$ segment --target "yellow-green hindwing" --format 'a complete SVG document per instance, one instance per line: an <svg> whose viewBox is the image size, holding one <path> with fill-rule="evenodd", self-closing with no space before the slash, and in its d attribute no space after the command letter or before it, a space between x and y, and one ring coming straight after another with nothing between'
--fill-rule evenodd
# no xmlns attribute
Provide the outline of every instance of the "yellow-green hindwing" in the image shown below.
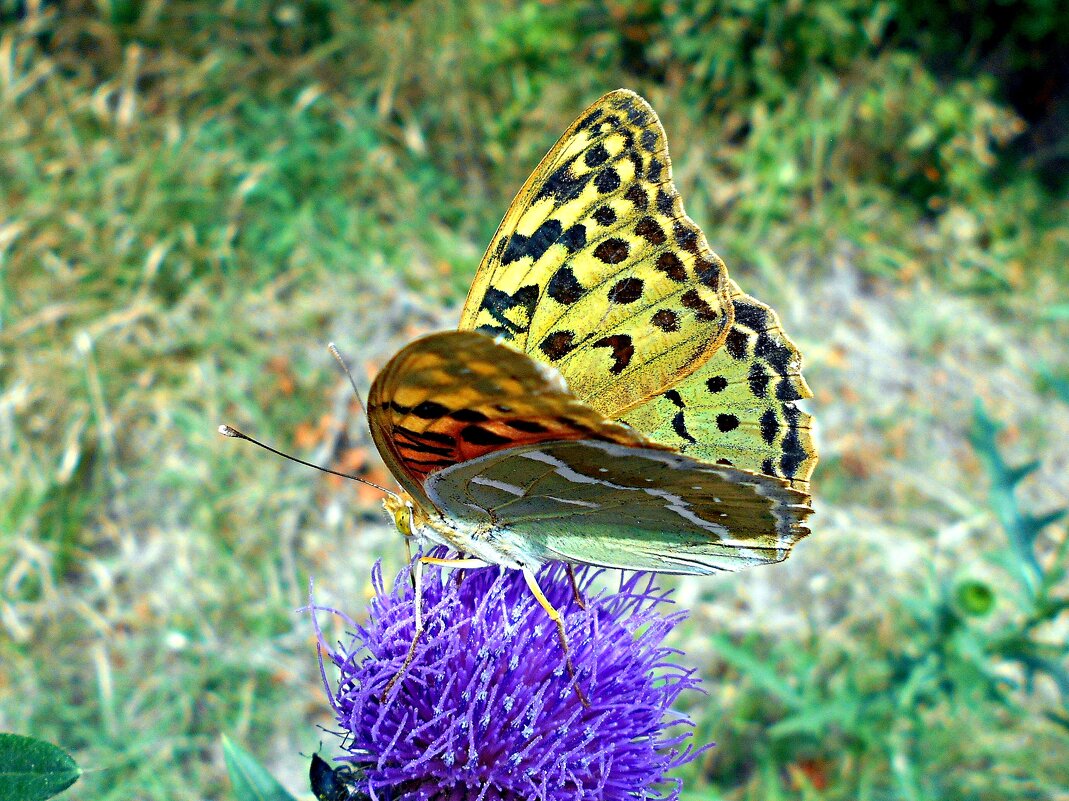
<svg viewBox="0 0 1069 801"><path fill-rule="evenodd" d="M796 541L807 534L808 497L778 479L697 461L687 456L656 449L589 440L570 442L551 442L496 451L430 475L426 486L431 499L453 519L464 520L535 564L554 559L633 570L701 574L735 570L750 565L782 561Z"/></svg>
<svg viewBox="0 0 1069 801"><path fill-rule="evenodd" d="M624 414L621 419L657 442L701 460L788 479L795 488L805 491L817 459L811 433L811 418L792 402L812 395L801 373L801 358L795 346L783 332L775 311L744 293L731 281L734 321L722 347L696 371L669 390Z"/></svg>
<svg viewBox="0 0 1069 801"><path fill-rule="evenodd" d="M585 111L541 162L510 207L481 264L462 314L460 329L473 329L496 337L560 370L574 394L608 417L615 417L675 384L710 357L725 342L733 317L726 268L708 245L702 232L686 215L673 184L665 134L656 114L640 96L620 89L605 96Z"/></svg>

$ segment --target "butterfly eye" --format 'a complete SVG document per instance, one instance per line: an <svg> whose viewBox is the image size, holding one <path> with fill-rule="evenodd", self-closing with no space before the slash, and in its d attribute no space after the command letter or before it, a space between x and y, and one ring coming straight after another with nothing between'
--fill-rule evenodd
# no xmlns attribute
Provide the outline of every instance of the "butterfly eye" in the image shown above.
<svg viewBox="0 0 1069 801"><path fill-rule="evenodd" d="M403 536L408 537L412 536L412 517L411 508L407 506L398 507L393 510L393 516L396 527Z"/></svg>

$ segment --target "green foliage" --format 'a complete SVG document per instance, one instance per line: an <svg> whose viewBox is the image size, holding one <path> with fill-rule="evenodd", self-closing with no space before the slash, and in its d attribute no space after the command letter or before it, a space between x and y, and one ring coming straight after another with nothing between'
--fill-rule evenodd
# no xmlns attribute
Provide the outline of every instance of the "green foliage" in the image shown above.
<svg viewBox="0 0 1069 801"><path fill-rule="evenodd" d="M77 781L82 772L71 757L59 747L41 740L9 733L0 733L0 801L43 801L61 793Z"/></svg>
<svg viewBox="0 0 1069 801"><path fill-rule="evenodd" d="M990 730L1003 726L1007 713L1020 712L1041 677L1048 678L1060 697L1060 706L1046 708L1045 715L1065 732L1053 736L1063 750L1069 746L1069 641L1049 634L1069 610L1064 581L1069 564L1069 537L1041 549L1039 536L1067 513L1064 508L1037 516L1021 510L1014 490L1038 465L1008 466L995 441L999 428L977 404L970 438L991 482L990 506L1008 538L1004 549L983 555L1010 581L989 582L934 573L924 594L902 596L899 608L885 610L885 619L894 622L890 638L858 632L830 643L816 634L804 649L792 643L770 642L756 635L741 641L714 634L714 653L737 672L747 690L735 703L732 739L745 736L745 721L768 726L768 751L760 756L771 769L773 786L777 787L779 769L819 765L821 780L834 788L821 798L905 798L921 800L966 796L983 785L992 793L998 784L980 785L968 766L992 755L979 737L948 744L938 730L949 719L972 716L974 726ZM1040 771L1024 754L1012 761L1004 753L1001 765L1007 776L1000 793L1014 785L1039 797L1054 791L1068 776L1062 769ZM733 763L733 742L727 742L728 753L712 777L723 790L740 767ZM764 794L772 788L760 781ZM997 620L989 621L999 606Z"/></svg>
<svg viewBox="0 0 1069 801"><path fill-rule="evenodd" d="M233 797L239 801L296 801L268 771L250 754L224 735L221 741L222 748L233 791Z"/></svg>
<svg viewBox="0 0 1069 801"><path fill-rule="evenodd" d="M776 0L692 0L688 2L643 4L643 13L631 8L620 34L636 29L642 71L679 86L687 105L707 111L717 144L714 162L743 187L734 218L755 228L744 252L767 239L768 222L812 223L815 240L828 249L843 233L838 220L857 221L855 236L867 238L872 258L862 259L867 270L912 274L918 264L936 265L932 254L910 242L912 228L934 219L945 244L960 250L961 272L938 274L974 291L1006 291L1034 278L1066 257L1065 241L1056 243L1041 265L1030 260L1045 230L1054 230L1066 210L1063 193L1049 194L1032 173L1009 169L1020 154L1007 146L1021 141L1027 125L1011 102L1016 71L979 60L998 43L1003 32L975 31L987 39L971 41L966 60L974 67L948 71L944 57L967 32L960 26L980 25L985 14L940 11L930 18L927 6L896 2L787 3ZM1021 34L1025 14L1011 15L1014 30L1005 33L1007 59L1035 58L1037 45L1053 65L1062 35L1047 8L1034 22L1045 34L1040 43ZM1046 76L1052 92L1069 98L1069 77L1053 70ZM1035 231L1020 227L1022 211L1032 220L1044 220ZM869 213L875 204L884 212L881 225L873 227ZM1046 143L1045 149L1068 153L1063 133L1060 144Z"/></svg>
<svg viewBox="0 0 1069 801"><path fill-rule="evenodd" d="M1069 652L1069 643L1063 638L1048 639L1045 632L1069 610L1069 598L1065 591L1065 580L1069 571L1069 536L1056 543L1054 557L1043 563L1040 537L1051 525L1064 518L1069 510L1063 508L1036 515L1025 512L1018 503L1016 492L1018 485L1038 468L1038 462L1012 467L1005 462L998 448L996 439L1001 427L990 419L981 405L977 404L970 436L973 446L982 459L991 481L990 502L1009 540L1009 553L994 556L1017 581L1015 597L1020 617L991 640L988 651L996 657L1019 664L1023 670L1026 687L1031 688L1039 676L1046 676L1053 681L1061 697L1061 709L1049 709L1046 714L1069 731L1069 668L1065 665Z"/></svg>

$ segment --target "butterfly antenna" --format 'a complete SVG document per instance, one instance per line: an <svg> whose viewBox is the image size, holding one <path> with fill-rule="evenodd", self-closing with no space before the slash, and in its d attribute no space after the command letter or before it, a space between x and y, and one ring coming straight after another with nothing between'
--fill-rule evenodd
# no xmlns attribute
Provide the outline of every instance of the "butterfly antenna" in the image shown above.
<svg viewBox="0 0 1069 801"><path fill-rule="evenodd" d="M248 441L270 452L289 460L305 466L313 468L322 472L362 483L380 491L394 498L398 497L396 493L364 478L349 474L340 472L308 462L280 451L247 435L228 425L223 424L218 429L219 433L227 437L240 439Z"/></svg>
<svg viewBox="0 0 1069 801"><path fill-rule="evenodd" d="M336 347L333 343L328 343L328 349L332 355L341 367L347 376L358 402L364 414L367 419L367 410L366 406L349 368Z"/></svg>

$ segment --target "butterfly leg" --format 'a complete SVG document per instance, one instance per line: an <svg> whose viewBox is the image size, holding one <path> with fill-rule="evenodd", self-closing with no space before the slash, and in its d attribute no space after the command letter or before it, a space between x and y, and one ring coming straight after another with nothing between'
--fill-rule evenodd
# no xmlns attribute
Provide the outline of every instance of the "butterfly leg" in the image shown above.
<svg viewBox="0 0 1069 801"><path fill-rule="evenodd" d="M586 604L579 589L573 565L570 563L566 563L566 569L573 592L575 602L581 610L586 610Z"/></svg>
<svg viewBox="0 0 1069 801"><path fill-rule="evenodd" d="M559 639L564 653L566 665L569 675L572 680L578 697L583 706L589 708L590 704L578 683L575 669L572 662L563 619L559 612L554 608L538 584L534 572L527 568L523 568L522 572L529 588L537 600L557 627Z"/></svg>
<svg viewBox="0 0 1069 801"><path fill-rule="evenodd" d="M390 680L384 689L380 698L380 703L384 703L390 691L406 671L414 658L417 645L423 632L422 605L422 570L424 564L432 564L463 569L471 569L487 567L488 563L481 560L468 558L451 559L423 556L416 561L413 572L414 585L415 623L415 629L410 647L404 661L399 669Z"/></svg>

